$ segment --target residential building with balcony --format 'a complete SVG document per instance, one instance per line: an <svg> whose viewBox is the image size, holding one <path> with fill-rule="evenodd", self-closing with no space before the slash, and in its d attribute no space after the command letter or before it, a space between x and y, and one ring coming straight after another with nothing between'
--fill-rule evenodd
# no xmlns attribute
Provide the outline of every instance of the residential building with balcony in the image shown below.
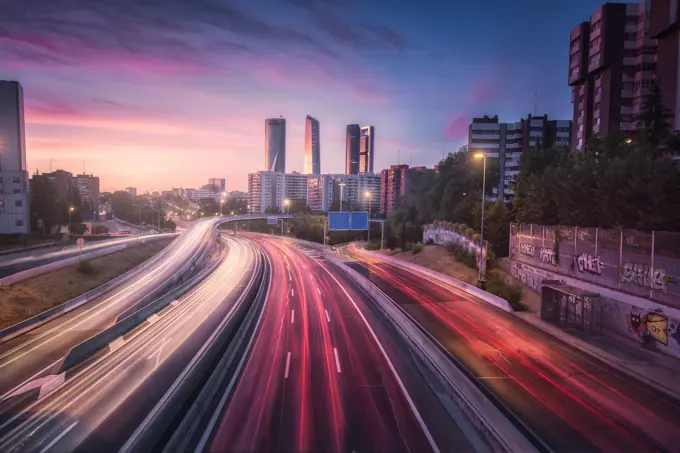
<svg viewBox="0 0 680 453"><path fill-rule="evenodd" d="M260 171L256 173L252 173L248 175L248 203L250 213L264 213L267 209L278 208L281 212L285 212L285 200L297 200L307 203L308 180L311 176L304 174Z"/></svg>
<svg viewBox="0 0 680 453"><path fill-rule="evenodd" d="M650 36L657 41L657 57L658 65L656 69L657 81L661 91L664 105L671 110L674 116L673 120L673 130L680 130L680 0L650 0Z"/></svg>
<svg viewBox="0 0 680 453"><path fill-rule="evenodd" d="M649 32L650 20L649 2L637 3L606 3L592 13L589 22L582 22L570 32L570 42L568 82L572 89L573 119L572 150L581 150L585 148L588 138L593 135L604 136L615 131L633 131L635 127L634 119L640 112L643 98L656 83L657 49L657 40L652 38Z"/></svg>
<svg viewBox="0 0 680 453"><path fill-rule="evenodd" d="M340 201L340 184L344 184L342 191L343 209L357 208L363 210L369 210L369 203L371 211L377 211L380 206L380 200L381 176L373 173L362 173L358 174L326 174L308 178L307 203L314 212L328 212L335 201Z"/></svg>

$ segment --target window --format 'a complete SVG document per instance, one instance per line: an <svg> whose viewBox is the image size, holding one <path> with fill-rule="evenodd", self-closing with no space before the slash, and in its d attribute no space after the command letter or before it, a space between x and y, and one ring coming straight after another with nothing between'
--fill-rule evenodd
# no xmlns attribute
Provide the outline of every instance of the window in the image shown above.
<svg viewBox="0 0 680 453"><path fill-rule="evenodd" d="M22 207L23 205L23 201L19 199L20 200L15 200L15 207Z"/></svg>
<svg viewBox="0 0 680 453"><path fill-rule="evenodd" d="M600 109L600 104L601 106L600 102L597 102L595 105L594 109L595 111L599 111Z"/></svg>
<svg viewBox="0 0 680 453"><path fill-rule="evenodd" d="M600 29L601 25L601 20L597 20L597 21L591 24L591 31L595 31L599 29Z"/></svg>
<svg viewBox="0 0 680 453"><path fill-rule="evenodd" d="M20 178L18 177L13 177L13 183L18 184L20 183Z"/></svg>
<svg viewBox="0 0 680 453"><path fill-rule="evenodd" d="M638 52L634 49L624 49L623 52L623 56L624 58L629 57L635 57L637 53Z"/></svg>
<svg viewBox="0 0 680 453"><path fill-rule="evenodd" d="M624 35L624 40L633 41L635 41L637 37L637 33L635 32L626 32Z"/></svg>
<svg viewBox="0 0 680 453"><path fill-rule="evenodd" d="M21 192L20 189L15 188L14 190L13 188L13 193L15 194L19 194Z"/></svg>
<svg viewBox="0 0 680 453"><path fill-rule="evenodd" d="M18 218L15 222L15 226L20 227L22 227L24 225L23 220L19 219Z"/></svg>
<svg viewBox="0 0 680 453"><path fill-rule="evenodd" d="M599 47L601 42L601 37L598 36L590 42L590 47L591 49Z"/></svg>
<svg viewBox="0 0 680 453"><path fill-rule="evenodd" d="M600 54L601 53L597 52L590 57L590 63L591 65L596 64L598 64L600 60Z"/></svg>
<svg viewBox="0 0 680 453"><path fill-rule="evenodd" d="M595 95L600 95L602 90L601 91L601 87L599 85L595 90Z"/></svg>

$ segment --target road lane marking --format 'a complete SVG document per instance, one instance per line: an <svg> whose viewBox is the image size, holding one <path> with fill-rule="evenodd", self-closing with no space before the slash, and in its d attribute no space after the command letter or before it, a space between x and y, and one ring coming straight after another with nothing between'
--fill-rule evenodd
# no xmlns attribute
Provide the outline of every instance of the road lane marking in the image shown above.
<svg viewBox="0 0 680 453"><path fill-rule="evenodd" d="M160 317L155 313L145 320L152 325L156 323L160 318Z"/></svg>
<svg viewBox="0 0 680 453"><path fill-rule="evenodd" d="M121 336L114 340L113 342L109 343L109 352L114 352L119 349L123 346L125 345L125 341L124 337Z"/></svg>
<svg viewBox="0 0 680 453"><path fill-rule="evenodd" d="M321 291L318 287L316 288L319 295L322 295Z"/></svg>
<svg viewBox="0 0 680 453"><path fill-rule="evenodd" d="M179 300L173 300L170 305L175 306L176 306L180 303Z"/></svg>
<svg viewBox="0 0 680 453"><path fill-rule="evenodd" d="M295 315L294 317L295 313L295 311L293 308L291 311L291 323L294 323Z"/></svg>
<svg viewBox="0 0 680 453"><path fill-rule="evenodd" d="M332 348L334 349L334 353L336 365L337 372L340 373L341 373L341 368L340 364L339 359L337 348Z"/></svg>
<svg viewBox="0 0 680 453"><path fill-rule="evenodd" d="M74 428L78 423L78 421L75 421L62 432L47 445L39 452L41 453L45 453Z"/></svg>
<svg viewBox="0 0 680 453"><path fill-rule="evenodd" d="M291 354L290 350L287 354L286 366L285 369L284 378L287 379L289 375L290 362L291 358Z"/></svg>
<svg viewBox="0 0 680 453"><path fill-rule="evenodd" d="M294 296L294 290L295 289L291 288L291 296Z"/></svg>
<svg viewBox="0 0 680 453"><path fill-rule="evenodd" d="M330 323L330 319L328 310L325 310L326 318L327 318L327 322Z"/></svg>

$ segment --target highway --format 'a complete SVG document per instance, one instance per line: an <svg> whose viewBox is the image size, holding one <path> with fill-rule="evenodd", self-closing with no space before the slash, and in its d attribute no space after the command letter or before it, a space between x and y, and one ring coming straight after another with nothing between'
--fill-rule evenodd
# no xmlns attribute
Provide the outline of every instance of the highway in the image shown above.
<svg viewBox="0 0 680 453"><path fill-rule="evenodd" d="M113 324L119 315L156 290L173 279L203 247L211 244L215 234L213 220L196 223L184 234L142 266L149 266L144 271L119 286L65 314L52 320L29 332L0 344L0 395L0 399L35 380L48 376L72 347L100 332Z"/></svg>
<svg viewBox="0 0 680 453"><path fill-rule="evenodd" d="M78 249L77 245L73 244L69 245L52 247L14 254L6 255L0 258L0 278L22 271L72 257L76 256L80 253L84 254L124 244L133 245L140 243L140 237L124 237L122 238L114 238L97 241L86 241L82 251ZM166 237L173 237L171 234Z"/></svg>
<svg viewBox="0 0 680 453"><path fill-rule="evenodd" d="M260 235L248 235L265 251L272 263L272 284L259 330L245 361L245 365L231 393L225 393L223 402L209 420L195 451L274 451L420 452L435 451L468 451L472 449L463 433L452 423L395 332L372 310L365 294L333 266L325 262L318 251L299 246L293 241Z"/></svg>
<svg viewBox="0 0 680 453"><path fill-rule="evenodd" d="M122 338L111 343L107 351L73 371L54 378L55 384L42 383L39 394L34 392L32 404L15 413L3 414L4 422L0 427L0 451L117 451L188 363L223 318L228 316L245 283L253 278L259 255L252 245L243 240L224 237L228 244L228 252L217 268L204 280L187 293Z"/></svg>
<svg viewBox="0 0 680 453"><path fill-rule="evenodd" d="M544 442L548 449L557 452L637 452L680 451L680 403L642 384L554 338L525 322L449 286L367 255L355 245L343 249L354 261L351 265L368 278L416 320L473 373L480 384L488 389Z"/></svg>

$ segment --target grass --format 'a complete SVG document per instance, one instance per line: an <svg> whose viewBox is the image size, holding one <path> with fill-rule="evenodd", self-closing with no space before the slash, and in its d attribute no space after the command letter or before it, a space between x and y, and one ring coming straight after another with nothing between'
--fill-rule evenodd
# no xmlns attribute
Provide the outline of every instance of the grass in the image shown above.
<svg viewBox="0 0 680 453"><path fill-rule="evenodd" d="M507 300L508 302L515 311L521 311L525 309L524 305L522 303L525 297L524 289L520 281L514 281L510 286L498 275L492 273L488 275L486 284L487 286L486 291Z"/></svg>
<svg viewBox="0 0 680 453"><path fill-rule="evenodd" d="M420 243L416 244L411 247L411 250L414 255L419 253L423 251L424 249L424 245Z"/></svg>
<svg viewBox="0 0 680 453"><path fill-rule="evenodd" d="M99 269L95 267L88 261L82 261L76 266L76 270L80 273L84 275L93 276L97 276L95 275L99 274Z"/></svg>
<svg viewBox="0 0 680 453"><path fill-rule="evenodd" d="M475 254L468 252L466 248L458 243L452 243L447 246L448 251L455 256L456 260L464 264L469 268L477 270L477 260Z"/></svg>
<svg viewBox="0 0 680 453"><path fill-rule="evenodd" d="M368 244L367 243L366 249L369 250L380 250L380 242L378 241L373 241Z"/></svg>

